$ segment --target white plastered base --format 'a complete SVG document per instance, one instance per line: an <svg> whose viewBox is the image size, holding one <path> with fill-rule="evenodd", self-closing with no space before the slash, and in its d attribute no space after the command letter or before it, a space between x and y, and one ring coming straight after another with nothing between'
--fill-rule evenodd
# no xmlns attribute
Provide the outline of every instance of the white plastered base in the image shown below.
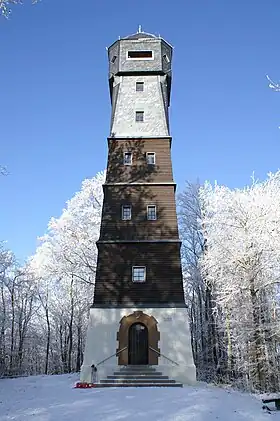
<svg viewBox="0 0 280 421"><path fill-rule="evenodd" d="M98 365L98 380L105 378L119 368L117 356L112 356L115 354L118 347L117 334L119 330L120 322L123 317L131 314L135 311L140 310L144 313L155 318L158 322L157 327L160 334L159 348L162 356L160 356L157 368L172 379L176 380L184 384L194 384L196 381L196 371L193 360L187 310L186 308L135 308L91 308L90 313L83 363L81 370L80 379L83 382L91 382L91 364L96 365L110 356L112 357L105 362ZM165 356L177 363L176 365L164 357Z"/></svg>

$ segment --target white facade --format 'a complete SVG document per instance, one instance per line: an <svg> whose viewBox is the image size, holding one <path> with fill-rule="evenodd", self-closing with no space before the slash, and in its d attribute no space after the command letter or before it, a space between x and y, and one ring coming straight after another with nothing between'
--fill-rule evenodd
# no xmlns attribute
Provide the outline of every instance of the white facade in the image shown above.
<svg viewBox="0 0 280 421"><path fill-rule="evenodd" d="M116 93L116 97L115 108L112 112L112 120L111 135L115 137L154 137L169 136L167 120L167 112L165 107L161 84L161 77L158 75L144 75L142 76L124 76L116 77L114 89ZM136 121L136 111L144 111L143 121ZM136 91L136 82L144 82L143 91Z"/></svg>
<svg viewBox="0 0 280 421"><path fill-rule="evenodd" d="M187 310L186 308L151 308L141 309L147 316L152 316L158 321L157 328L160 333L159 348L162 356L159 358L158 367L165 375L184 384L193 384L196 380L196 371L194 366L192 353ZM81 371L81 382L91 382L91 364L96 365L112 355L112 357L102 364L98 365L98 378L101 379L112 373L118 366L118 358L114 355L118 348L117 333L119 330L120 322L123 317L131 314L139 309L137 307L124 309L114 308L107 309L93 308L90 311L90 318L88 328L84 359Z"/></svg>

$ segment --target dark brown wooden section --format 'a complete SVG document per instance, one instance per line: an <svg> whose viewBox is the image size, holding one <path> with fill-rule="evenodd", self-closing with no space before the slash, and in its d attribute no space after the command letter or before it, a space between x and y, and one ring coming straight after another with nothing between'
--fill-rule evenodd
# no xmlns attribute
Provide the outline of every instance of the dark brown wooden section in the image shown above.
<svg viewBox="0 0 280 421"><path fill-rule="evenodd" d="M100 236L98 244L98 256L95 287L94 306L107 307L127 307L131 305L143 306L185 306L180 256L180 245L177 222L174 185L170 152L170 138L152 139L116 139L110 138L106 181L104 187L104 198ZM146 266L146 281L142 283L132 283L132 266ZM131 205L132 213L132 220L122 220L122 205ZM156 205L157 220L147 220L147 205ZM148 164L146 158L146 152L153 152L157 155L155 165ZM132 165L125 165L123 161L125 151L133 154Z"/></svg>
<svg viewBox="0 0 280 421"><path fill-rule="evenodd" d="M170 139L129 139L119 140L109 139L109 145L106 183L125 182L173 182L172 168L170 152ZM132 165L123 165L123 153L131 150L133 153ZM146 160L146 152L156 152L156 165L147 165Z"/></svg>
<svg viewBox="0 0 280 421"><path fill-rule="evenodd" d="M180 306L184 305L184 297L180 258L180 243L113 243L109 244L99 243L98 248L99 251L98 256L95 291L94 306L117 306L134 304L149 305L165 305L172 304ZM146 282L142 283L136 283L132 282L132 266L146 266Z"/></svg>
<svg viewBox="0 0 280 421"><path fill-rule="evenodd" d="M147 315L141 311L137 311L122 318L120 322L120 326L119 331L117 334L117 339L119 342L119 346L116 352L117 352L127 347L127 349L120 353L118 357L118 365L128 365L128 360L129 330L131 326L135 323L141 323L147 327L148 331L148 338L149 346L159 353L160 351L158 344L160 337L160 333L157 327L157 320L152 316ZM149 350L149 358L148 365L158 365L158 354L150 349Z"/></svg>
<svg viewBox="0 0 280 421"><path fill-rule="evenodd" d="M174 187L169 185L155 186L156 185L134 186L124 185L126 186L104 186L104 203L100 235L100 240L139 240L178 239L178 231L176 209L174 194ZM132 208L132 220L122 220L122 205L130 204ZM147 205L156 205L157 220L147 220Z"/></svg>

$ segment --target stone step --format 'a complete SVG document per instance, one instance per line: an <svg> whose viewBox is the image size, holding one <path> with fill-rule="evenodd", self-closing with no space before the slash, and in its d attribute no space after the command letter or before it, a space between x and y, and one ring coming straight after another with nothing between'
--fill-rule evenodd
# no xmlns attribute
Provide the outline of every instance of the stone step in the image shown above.
<svg viewBox="0 0 280 421"><path fill-rule="evenodd" d="M156 379L146 378L142 379L138 378L139 379L114 379L116 380L108 379L100 380L100 383L132 383L130 384L139 383L151 383L155 384L164 383L176 383L176 381L175 380L165 379Z"/></svg>
<svg viewBox="0 0 280 421"><path fill-rule="evenodd" d="M125 371L116 371L112 374L117 375L119 374L124 375L162 375L162 372L156 371L151 372L149 371L134 371L129 370Z"/></svg>
<svg viewBox="0 0 280 421"><path fill-rule="evenodd" d="M142 374L116 374L114 375L108 375L107 378L110 379L116 379L123 378L128 379L143 378L147 377L151 379L168 379L168 376L164 376L160 374L148 374L150 375Z"/></svg>
<svg viewBox="0 0 280 421"><path fill-rule="evenodd" d="M157 371L157 368L141 367L143 368L134 368L130 366L128 366L124 368L118 368L119 371L136 371L134 372L141 371L149 371L150 373L154 373L152 372Z"/></svg>
<svg viewBox="0 0 280 421"><path fill-rule="evenodd" d="M94 386L98 388L109 387L134 387L132 388L139 387L182 387L184 386L180 383L99 383Z"/></svg>
<svg viewBox="0 0 280 421"><path fill-rule="evenodd" d="M120 368L119 371L128 371L126 370L138 372L139 371L147 371L152 372L156 371L156 368L152 368L144 366L137 368L132 367L134 366L128 366L124 368Z"/></svg>
<svg viewBox="0 0 280 421"><path fill-rule="evenodd" d="M136 365L128 364L130 365L120 366L121 369L125 368L123 369L130 367L128 368L133 368L137 369L140 368L138 369L147 368L154 369L154 368L158 366L156 365L146 365L144 364L140 365Z"/></svg>
<svg viewBox="0 0 280 421"><path fill-rule="evenodd" d="M157 366L150 366L144 365L134 366L128 365L130 366L122 366L112 374L108 375L106 379L101 379L99 383L95 387L183 387L182 383L178 383L174 380L169 379L169 377L165 375L161 372L157 370Z"/></svg>
<svg viewBox="0 0 280 421"><path fill-rule="evenodd" d="M156 370L157 368L157 366L145 365L127 365L123 366L120 366L120 370L128 370L126 369L135 370Z"/></svg>

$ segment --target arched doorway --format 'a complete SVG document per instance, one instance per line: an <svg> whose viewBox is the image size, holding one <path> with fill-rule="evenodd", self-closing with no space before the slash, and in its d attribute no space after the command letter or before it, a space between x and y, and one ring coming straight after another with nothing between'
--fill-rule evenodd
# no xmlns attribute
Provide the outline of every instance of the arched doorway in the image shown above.
<svg viewBox="0 0 280 421"><path fill-rule="evenodd" d="M129 330L128 353L128 365L147 365L149 361L149 346L148 329L144 324L140 323L135 323L130 326Z"/></svg>
<svg viewBox="0 0 280 421"><path fill-rule="evenodd" d="M160 351L159 347L160 333L157 327L157 320L152 316L144 313L138 310L133 312L133 313L123 317L120 322L119 330L117 333L118 348L115 350L118 354L118 365L126 365L130 364L129 353L129 338L133 331L130 331L130 328L134 325L138 324L142 325L146 328L147 332L148 346L148 365L158 365L158 360ZM142 332L143 337L146 334Z"/></svg>

